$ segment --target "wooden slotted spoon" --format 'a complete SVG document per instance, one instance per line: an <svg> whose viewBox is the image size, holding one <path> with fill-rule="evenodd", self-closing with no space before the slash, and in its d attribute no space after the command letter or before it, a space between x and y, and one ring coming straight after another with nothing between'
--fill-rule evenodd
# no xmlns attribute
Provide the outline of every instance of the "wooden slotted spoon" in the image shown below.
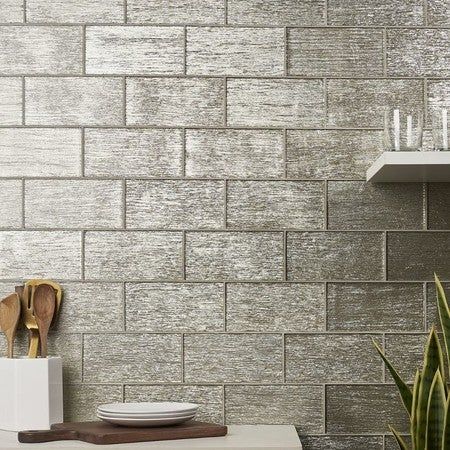
<svg viewBox="0 0 450 450"><path fill-rule="evenodd" d="M10 295L4 299L0 303L0 327L5 334L6 335L8 348L7 354L8 359L13 357L13 348L14 340L20 316L21 305L19 297L17 293L15 293Z"/></svg>
<svg viewBox="0 0 450 450"><path fill-rule="evenodd" d="M49 329L53 319L56 307L56 299L55 292L52 286L45 284L40 284L35 289L33 299L33 306L35 319L38 326L41 348L41 357L47 357L47 337Z"/></svg>

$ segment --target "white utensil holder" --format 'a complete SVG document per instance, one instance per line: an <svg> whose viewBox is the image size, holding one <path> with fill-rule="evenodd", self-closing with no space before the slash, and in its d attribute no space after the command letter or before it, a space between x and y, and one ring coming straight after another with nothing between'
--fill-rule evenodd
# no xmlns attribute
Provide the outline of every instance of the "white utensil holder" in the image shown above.
<svg viewBox="0 0 450 450"><path fill-rule="evenodd" d="M63 393L62 370L62 359L58 357L38 358L25 358L0 358L0 429L13 431L49 429L52 424L63 422Z"/></svg>

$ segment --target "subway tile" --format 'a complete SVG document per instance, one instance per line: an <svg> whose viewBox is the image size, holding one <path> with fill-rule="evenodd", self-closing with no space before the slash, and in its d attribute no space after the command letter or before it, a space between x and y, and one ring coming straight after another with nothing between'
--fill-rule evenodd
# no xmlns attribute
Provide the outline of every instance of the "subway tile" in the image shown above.
<svg viewBox="0 0 450 450"><path fill-rule="evenodd" d="M99 23L124 22L124 0L111 0L107 1L101 0L53 0L50 2L47 0L27 0L26 4L27 10L27 21L37 23L43 22L64 23L88 23L92 22Z"/></svg>
<svg viewBox="0 0 450 450"><path fill-rule="evenodd" d="M125 387L125 401L130 402L140 402L149 401L153 402L170 401L195 403L200 405L198 412L196 416L196 420L205 421L215 423L223 423L223 386L181 385L130 385Z"/></svg>
<svg viewBox="0 0 450 450"><path fill-rule="evenodd" d="M25 180L25 227L62 228L98 228L102 227L113 228L119 228L122 224L122 184L120 180Z"/></svg>
<svg viewBox="0 0 450 450"><path fill-rule="evenodd" d="M270 2L263 0L228 0L228 24L255 25L303 26L325 25L325 0L285 0L281 2Z"/></svg>
<svg viewBox="0 0 450 450"><path fill-rule="evenodd" d="M382 365L379 357L373 347L371 339L377 337L373 335L362 335L317 334L313 335L302 334L300 335L287 335L285 339L286 381L292 383L296 382L303 383L345 383L382 382Z"/></svg>
<svg viewBox="0 0 450 450"><path fill-rule="evenodd" d="M122 389L122 385L98 385L84 383L64 384L64 421L88 421L97 420L97 407L101 404L114 403L123 401Z"/></svg>
<svg viewBox="0 0 450 450"><path fill-rule="evenodd" d="M383 151L382 135L381 131L369 130L287 130L287 178L314 179L325 179L329 178L342 179L365 179L366 170L370 165Z"/></svg>
<svg viewBox="0 0 450 450"><path fill-rule="evenodd" d="M325 327L325 290L324 285L316 283L228 283L226 290L226 322L228 331L239 332L278 332L323 331Z"/></svg>
<svg viewBox="0 0 450 450"><path fill-rule="evenodd" d="M427 5L427 13L428 25L433 26L446 26L450 25L450 10L448 0L428 0Z"/></svg>
<svg viewBox="0 0 450 450"><path fill-rule="evenodd" d="M230 129L222 130L186 130L186 175L190 177L208 177L241 178L256 177L267 178L284 176L283 157L283 135L281 130L234 130Z"/></svg>
<svg viewBox="0 0 450 450"><path fill-rule="evenodd" d="M203 383L260 382L282 382L282 336L278 334L190 334L184 336L184 356L185 382Z"/></svg>
<svg viewBox="0 0 450 450"><path fill-rule="evenodd" d="M450 233L446 232L389 232L387 242L387 256L388 280L433 280L433 273L437 273L444 280L450 278Z"/></svg>
<svg viewBox="0 0 450 450"><path fill-rule="evenodd" d="M224 23L225 15L225 6L223 0L204 0L200 2L197 0L172 0L169 2L165 0L128 0L127 3L128 22L137 23L145 23L196 24Z"/></svg>
<svg viewBox="0 0 450 450"><path fill-rule="evenodd" d="M88 26L86 32L86 73L91 74L143 74L147 75L156 74L183 74L184 68L184 32L182 27L159 27L137 26L131 27L121 26Z"/></svg>
<svg viewBox="0 0 450 450"><path fill-rule="evenodd" d="M406 334L387 334L385 337L385 353L389 360L396 369L400 376L407 382L413 383L417 369L422 370L425 345L428 337L426 333L418 335ZM393 383L394 382L387 369L385 377L387 382Z"/></svg>
<svg viewBox="0 0 450 450"><path fill-rule="evenodd" d="M346 28L342 29L320 28L293 28L288 30L288 73L292 75L311 76L353 76L357 77L368 76L381 76L383 72L383 31L379 29Z"/></svg>
<svg viewBox="0 0 450 450"><path fill-rule="evenodd" d="M301 281L306 280L311 281L330 280L381 280L383 276L383 237L382 233L368 232L288 232L287 239L287 278L292 281L297 280Z"/></svg>
<svg viewBox="0 0 450 450"><path fill-rule="evenodd" d="M301 435L300 437L303 447L309 450L343 450L356 449L379 450L384 450L383 443L383 436L364 436L342 435Z"/></svg>
<svg viewBox="0 0 450 450"><path fill-rule="evenodd" d="M0 180L0 202L1 206L0 211L1 211L0 218L0 228L20 228L22 225L22 180Z"/></svg>
<svg viewBox="0 0 450 450"><path fill-rule="evenodd" d="M281 424L298 425L298 431L307 433L312 432L323 432L323 411L322 407L324 394L322 386L225 386L225 406L227 423L234 424L261 424L274 425Z"/></svg>
<svg viewBox="0 0 450 450"><path fill-rule="evenodd" d="M77 333L88 332L98 332L119 331L123 330L123 296L122 292L123 288L121 283L107 283L68 282L62 284L63 292L63 299L55 328L59 332ZM98 320L100 316L103 320Z"/></svg>
<svg viewBox="0 0 450 450"><path fill-rule="evenodd" d="M428 183L428 229L450 229L450 204L448 200L450 197L450 185L447 183Z"/></svg>
<svg viewBox="0 0 450 450"><path fill-rule="evenodd" d="M197 75L256 75L275 76L284 74L284 28L238 28L216 27L188 27L186 41L186 65L188 74Z"/></svg>
<svg viewBox="0 0 450 450"><path fill-rule="evenodd" d="M14 292L14 288L16 285L23 284L23 280L15 280L17 281L1 282L0 283L0 298L2 298L2 299L7 296ZM6 340L5 343L6 345Z"/></svg>
<svg viewBox="0 0 450 450"><path fill-rule="evenodd" d="M421 183L385 183L369 184L363 181L329 181L328 186L328 228L333 229L421 229L423 225L422 198L423 188Z"/></svg>
<svg viewBox="0 0 450 450"><path fill-rule="evenodd" d="M79 279L81 275L81 233L72 231L1 231L0 236L0 244L3 256L0 263L0 278L53 278L62 280L67 279Z"/></svg>
<svg viewBox="0 0 450 450"><path fill-rule="evenodd" d="M81 130L73 129L3 128L0 132L0 175L11 177L54 177L77 176L81 175Z"/></svg>
<svg viewBox="0 0 450 450"><path fill-rule="evenodd" d="M0 13L0 23L19 23L23 22L24 18L23 13L23 4L24 4L22 0L2 0L2 7Z"/></svg>
<svg viewBox="0 0 450 450"><path fill-rule="evenodd" d="M440 319L438 311L437 298L436 288L435 283L427 283L426 290L426 318L427 320L426 325L426 329L429 330L433 325L439 331L441 331ZM450 283L441 282L448 302L450 302Z"/></svg>
<svg viewBox="0 0 450 450"><path fill-rule="evenodd" d="M381 0L369 3L358 0L329 0L328 7L328 24L338 26L370 26L374 25L379 26L411 26L424 24L423 9L423 5L421 0Z"/></svg>
<svg viewBox="0 0 450 450"><path fill-rule="evenodd" d="M431 118L433 114L438 114L438 117L441 117L441 109L443 108L450 109L450 80L429 80L427 83L427 94L428 116L428 122L431 123Z"/></svg>
<svg viewBox="0 0 450 450"><path fill-rule="evenodd" d="M324 224L324 183L316 182L276 181L229 181L227 189L227 226L233 228L281 228L322 229Z"/></svg>
<svg viewBox="0 0 450 450"><path fill-rule="evenodd" d="M395 385L335 385L326 387L326 399L327 403L326 420L328 433L347 433L351 434L366 433L388 433L388 423L400 432L408 431L409 427L409 422L397 391Z"/></svg>
<svg viewBox="0 0 450 450"><path fill-rule="evenodd" d="M385 435L385 445L384 450L398 450L398 443L395 438L392 434ZM406 448L412 448L412 445L410 435L408 435L402 434L402 437L408 447Z"/></svg>
<svg viewBox="0 0 450 450"><path fill-rule="evenodd" d="M121 125L123 121L123 82L120 78L80 77L66 77L64 78L26 78L26 84L25 101L26 105L25 118L27 125L98 125Z"/></svg>
<svg viewBox="0 0 450 450"><path fill-rule="evenodd" d="M422 283L329 283L327 290L327 329L333 331L422 331L424 326L423 293ZM403 306L399 314L399 304Z"/></svg>
<svg viewBox="0 0 450 450"><path fill-rule="evenodd" d="M339 127L383 127L385 109L399 107L404 113L416 113L422 111L423 105L423 84L422 80L380 79L359 80L355 79L332 79L327 81L328 105L328 125Z"/></svg>
<svg viewBox="0 0 450 450"><path fill-rule="evenodd" d="M173 232L115 231L111 232L87 232L85 240L85 267L87 279L110 279L115 281L140 279L144 280L153 279L157 280L164 279L181 279L181 263L182 239L181 233Z"/></svg>
<svg viewBox="0 0 450 450"><path fill-rule="evenodd" d="M227 85L227 118L229 126L249 126L256 127L260 126L289 127L313 127L323 125L325 117L324 87L322 80L308 79L229 79Z"/></svg>
<svg viewBox="0 0 450 450"><path fill-rule="evenodd" d="M171 334L85 334L84 339L83 363L84 373L83 381L90 382L112 383L117 382L125 383L130 382L181 382L181 335Z"/></svg>
<svg viewBox="0 0 450 450"><path fill-rule="evenodd" d="M204 229L219 228L223 226L224 218L224 204L225 186L223 181L181 180L147 181L127 181L126 202L126 222L128 228L163 228Z"/></svg>
<svg viewBox="0 0 450 450"><path fill-rule="evenodd" d="M224 327L224 288L222 284L216 283L128 283L126 287L126 327L128 331L175 332L200 331L221 331Z"/></svg>
<svg viewBox="0 0 450 450"><path fill-rule="evenodd" d="M179 126L214 126L223 124L224 80L215 78L129 78L127 82L127 124L134 125Z"/></svg>
<svg viewBox="0 0 450 450"><path fill-rule="evenodd" d="M0 125L20 125L22 122L22 80L19 78L0 78Z"/></svg>
<svg viewBox="0 0 450 450"><path fill-rule="evenodd" d="M391 76L450 76L450 71L449 65L450 57L450 30L440 29L392 29L387 31L387 74Z"/></svg>
<svg viewBox="0 0 450 450"><path fill-rule="evenodd" d="M186 237L186 279L191 281L200 280L250 280L254 281L267 280L281 280L283 273L283 246L282 233L278 232L187 232Z"/></svg>
<svg viewBox="0 0 450 450"><path fill-rule="evenodd" d="M82 70L82 32L80 27L35 26L2 26L0 30L0 74L4 75L19 74L80 74Z"/></svg>
<svg viewBox="0 0 450 450"><path fill-rule="evenodd" d="M155 177L176 177L182 174L181 162L182 154L182 130L164 129L85 129L85 175L90 176Z"/></svg>

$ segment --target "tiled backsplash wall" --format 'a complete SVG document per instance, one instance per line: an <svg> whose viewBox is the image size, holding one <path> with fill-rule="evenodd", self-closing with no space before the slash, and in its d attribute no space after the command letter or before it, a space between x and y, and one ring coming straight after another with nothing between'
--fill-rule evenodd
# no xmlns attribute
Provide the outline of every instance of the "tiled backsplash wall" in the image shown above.
<svg viewBox="0 0 450 450"><path fill-rule="evenodd" d="M66 417L73 420L92 418L97 403L121 400L187 399L204 403L201 418L230 423L294 423L304 438L305 449L391 449L388 422L406 431L403 411L393 386L372 346L371 336L383 344L408 378L421 355L426 329L435 318L433 287L429 282L434 271L450 281L450 184L365 184L365 170L381 151L382 113L386 105L427 113L441 106L450 107L450 6L447 0L278 0L127 0L0 0L0 191L1 195L0 238L0 291L8 294L16 282L32 277L50 277L62 282L66 295L58 330L52 335L51 350L65 358Z"/></svg>

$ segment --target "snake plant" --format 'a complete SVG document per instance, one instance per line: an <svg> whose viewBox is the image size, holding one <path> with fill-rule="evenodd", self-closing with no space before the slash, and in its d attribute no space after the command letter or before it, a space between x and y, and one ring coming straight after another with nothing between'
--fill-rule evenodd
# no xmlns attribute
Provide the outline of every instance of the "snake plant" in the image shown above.
<svg viewBox="0 0 450 450"><path fill-rule="evenodd" d="M444 353L434 325L430 332L425 349L423 366L422 370L417 370L412 388L401 378L396 370L386 357L379 345L374 341L375 347L383 360L397 387L403 404L409 416L412 450L450 450L450 397L447 385L446 371L444 367ZM435 274L435 282L439 315L443 336L447 365L450 371L450 310L445 293L438 277ZM401 450L408 450L408 446L400 434L394 428L390 428Z"/></svg>

